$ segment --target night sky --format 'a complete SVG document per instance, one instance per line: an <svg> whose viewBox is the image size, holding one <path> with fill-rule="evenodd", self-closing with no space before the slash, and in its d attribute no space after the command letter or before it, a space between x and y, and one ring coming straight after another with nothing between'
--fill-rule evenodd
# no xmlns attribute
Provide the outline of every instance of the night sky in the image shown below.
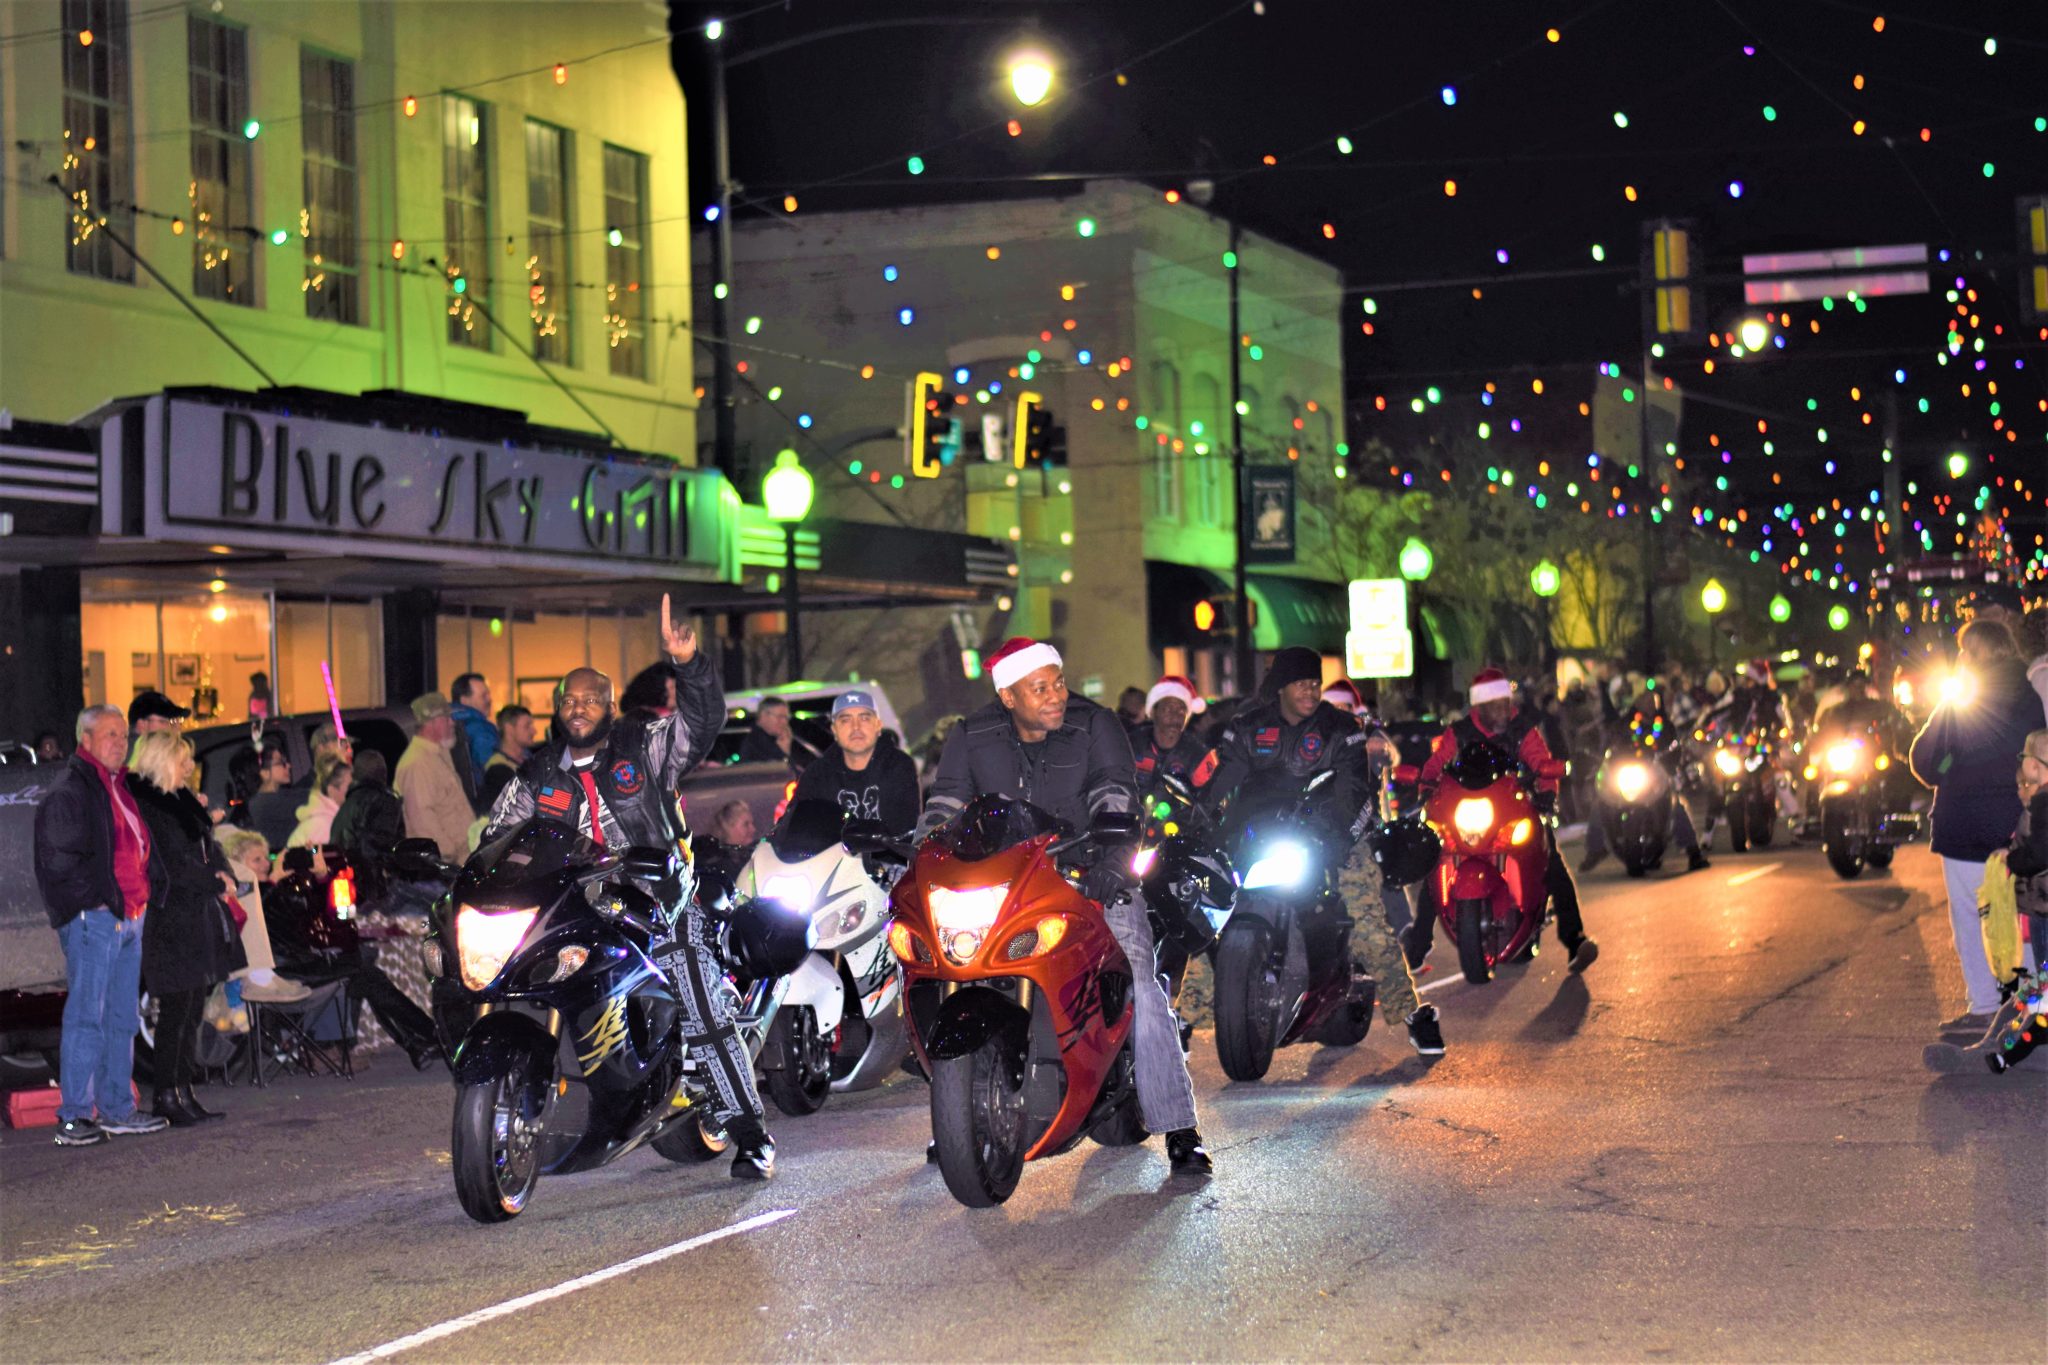
<svg viewBox="0 0 2048 1365"><path fill-rule="evenodd" d="M1711 269L1736 270L1742 252L1924 242L1956 253L1926 296L1869 300L1868 311L1794 304L1786 346L1740 362L1703 345L1677 350L1659 366L1687 389L1686 450L1730 450L1735 491L1761 503L1875 484L1885 390L1900 394L1900 457L1915 476L1935 476L1952 449L1972 451L1983 474L2048 477L2048 341L2020 314L2015 198L2048 188L2048 5L1828 0L1387 4L1334 0L1145 0L928 4L792 2L759 8L676 3L677 63L692 102L694 203L712 198L701 22L723 16L730 56L847 23L915 17L994 20L838 36L742 65L729 76L734 171L753 213L780 213L783 194L797 195L800 211L1058 191L1044 174L1130 176L1168 190L1205 175L1219 183L1214 207L1340 266L1353 290L1343 305L1353 442L1378 435L1397 447L1477 421L1483 384L1496 382L1494 420L1516 410L1528 441L1563 442L1601 360L1635 373L1642 344L1634 272L1646 218L1696 219ZM1027 37L1060 59L1058 95L1035 112L1009 102L1001 59ZM2047 488L2012 508L2027 546L2048 517ZM1733 285L1707 296L1708 316L1725 330L1747 313ZM1958 274L1980 293L1961 312L1943 296ZM1418 420L1407 404L1433 384L1446 396ZM1963 349L1938 365L1954 319ZM1458 286L1395 290L1397 284L1449 279Z"/></svg>

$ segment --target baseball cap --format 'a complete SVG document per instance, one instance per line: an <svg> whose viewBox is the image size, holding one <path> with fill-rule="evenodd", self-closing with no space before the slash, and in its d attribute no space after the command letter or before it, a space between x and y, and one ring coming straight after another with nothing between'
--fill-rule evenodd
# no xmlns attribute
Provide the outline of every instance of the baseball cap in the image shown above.
<svg viewBox="0 0 2048 1365"><path fill-rule="evenodd" d="M835 719L843 713L854 709L865 709L879 716L873 695L865 690L850 689L839 694L833 702L830 712L831 717Z"/></svg>
<svg viewBox="0 0 2048 1365"><path fill-rule="evenodd" d="M191 715L191 710L178 705L162 692L154 690L146 690L137 694L128 707L128 722L132 728L141 719L159 717L182 721Z"/></svg>
<svg viewBox="0 0 2048 1365"><path fill-rule="evenodd" d="M417 723L424 724L438 717L451 714L451 705L443 695L437 692L428 692L414 699L409 706Z"/></svg>

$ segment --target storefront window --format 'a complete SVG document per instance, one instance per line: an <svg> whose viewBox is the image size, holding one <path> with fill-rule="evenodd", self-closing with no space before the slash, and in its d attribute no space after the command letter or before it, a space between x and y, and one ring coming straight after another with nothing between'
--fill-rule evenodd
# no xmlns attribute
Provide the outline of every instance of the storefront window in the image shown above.
<svg viewBox="0 0 2048 1365"><path fill-rule="evenodd" d="M654 661L658 652L657 625L647 613L510 611L481 605L446 609L437 621L437 648L442 688L464 671L482 674L498 708L516 702L544 717L552 712L554 688L564 674L577 667L594 667L610 675L621 692L634 674Z"/></svg>
<svg viewBox="0 0 2048 1365"><path fill-rule="evenodd" d="M274 681L282 714L319 712L329 708L321 662L328 662L339 706L346 708L384 706L382 616L377 603L319 599L300 601L286 600L277 602L277 640L278 670Z"/></svg>
<svg viewBox="0 0 2048 1365"><path fill-rule="evenodd" d="M245 720L250 673L271 671L271 604L267 593L231 591L148 597L121 592L116 584L95 591L89 588L81 605L81 633L87 701L126 707L138 692L156 688L193 711L193 725Z"/></svg>

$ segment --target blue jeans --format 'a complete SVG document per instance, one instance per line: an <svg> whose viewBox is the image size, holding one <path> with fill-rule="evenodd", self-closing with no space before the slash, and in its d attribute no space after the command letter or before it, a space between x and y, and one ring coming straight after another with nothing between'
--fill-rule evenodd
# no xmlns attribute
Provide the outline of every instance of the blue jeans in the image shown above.
<svg viewBox="0 0 2048 1365"><path fill-rule="evenodd" d="M133 1040L139 1028L138 1004L142 955L142 919L122 920L106 909L88 909L58 929L66 960L68 995L62 1016L59 1121L91 1118L124 1119L135 1113L131 1089Z"/></svg>

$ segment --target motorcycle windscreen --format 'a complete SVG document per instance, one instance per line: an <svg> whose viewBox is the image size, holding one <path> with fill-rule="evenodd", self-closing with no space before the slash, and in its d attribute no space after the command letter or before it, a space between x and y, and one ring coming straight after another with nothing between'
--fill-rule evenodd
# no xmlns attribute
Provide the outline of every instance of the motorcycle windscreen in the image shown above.
<svg viewBox="0 0 2048 1365"><path fill-rule="evenodd" d="M1482 742L1464 745L1444 769L1444 776L1469 790L1482 790L1504 777L1516 774L1521 766L1517 757L1496 744Z"/></svg>
<svg viewBox="0 0 2048 1365"><path fill-rule="evenodd" d="M1064 837L1072 833L1068 825L1046 811L1021 800L999 795L986 795L976 799L929 837L962 861L983 861L1019 844L1049 833Z"/></svg>
<svg viewBox="0 0 2048 1365"><path fill-rule="evenodd" d="M769 845L783 862L793 864L807 860L840 842L847 813L837 802L817 799L805 799L791 804L769 838Z"/></svg>
<svg viewBox="0 0 2048 1365"><path fill-rule="evenodd" d="M480 847L467 864L454 892L458 901L495 909L537 907L562 876L588 868L605 855L596 844L562 821L535 816Z"/></svg>

